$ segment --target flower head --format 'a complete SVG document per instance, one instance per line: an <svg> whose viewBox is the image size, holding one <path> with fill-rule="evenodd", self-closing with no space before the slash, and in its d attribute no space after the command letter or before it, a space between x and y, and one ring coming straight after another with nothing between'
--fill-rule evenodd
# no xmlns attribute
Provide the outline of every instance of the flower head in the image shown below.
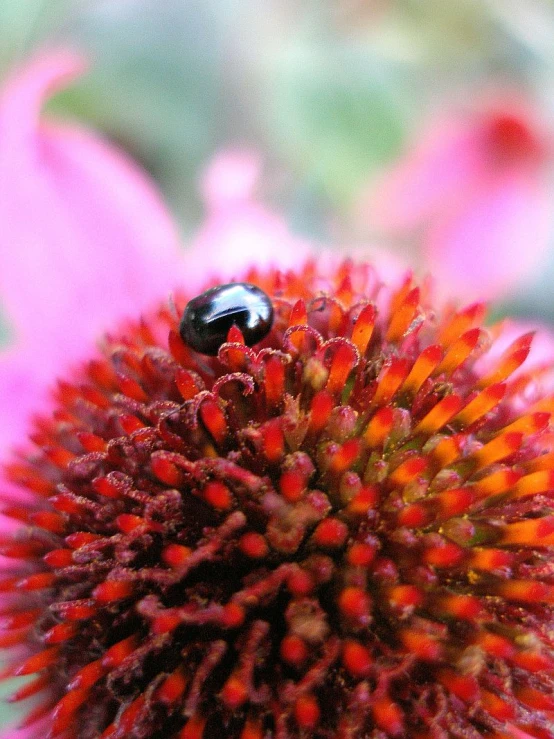
<svg viewBox="0 0 554 739"><path fill-rule="evenodd" d="M554 605L552 575L554 464L550 418L554 408L548 368L523 370L532 336L519 337L498 356L489 351L489 333L481 327L483 307L433 309L432 298L407 276L399 290L386 290L372 266L347 262L322 270L313 262L293 272L252 271L243 278L261 287L273 302L274 320L269 334L251 347L234 325L214 358L198 354L179 337L179 322L190 295L184 295L107 336L98 354L58 388L55 413L36 424L32 449L9 466L9 476L27 492L27 504L11 506L7 514L25 523L15 538L3 537L2 554L15 562L4 578L4 646L15 648L9 673L34 676L15 698L40 693L52 735L255 739L390 736L552 737L554 656L551 628Z"/></svg>
<svg viewBox="0 0 554 739"><path fill-rule="evenodd" d="M542 126L529 106L510 99L488 104L472 115L454 117L434 121L415 148L391 169L378 184L372 204L371 216L377 228L389 234L404 235L420 231L426 263L442 284L445 292L474 297L496 297L505 295L507 290L534 275L547 250L553 227L545 167L552 154Z"/></svg>

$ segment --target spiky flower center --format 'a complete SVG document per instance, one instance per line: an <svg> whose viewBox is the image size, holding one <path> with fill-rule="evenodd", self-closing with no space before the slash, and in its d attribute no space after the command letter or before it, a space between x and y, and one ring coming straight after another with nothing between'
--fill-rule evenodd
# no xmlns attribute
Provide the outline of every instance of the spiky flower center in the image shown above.
<svg viewBox="0 0 554 739"><path fill-rule="evenodd" d="M46 695L37 712L52 710L52 736L256 739L402 737L553 737L554 699L554 514L554 456L550 423L554 400L540 392L540 374L512 376L527 356L531 337L523 336L494 361L487 361L488 333L480 328L482 305L432 314L427 297L408 280L388 298L371 267L345 263L329 278L322 278L311 263L299 274L247 275L273 298L275 326L262 344L248 348L234 327L215 359L199 355L183 344L177 330L184 299L105 341L102 358L91 361L72 384L60 384L55 416L38 424L33 440L37 450L10 468L11 477L32 492L34 503L7 511L28 526L2 545L2 553L19 561L3 586L8 602L3 645L18 647L11 673L37 676L15 696Z"/></svg>

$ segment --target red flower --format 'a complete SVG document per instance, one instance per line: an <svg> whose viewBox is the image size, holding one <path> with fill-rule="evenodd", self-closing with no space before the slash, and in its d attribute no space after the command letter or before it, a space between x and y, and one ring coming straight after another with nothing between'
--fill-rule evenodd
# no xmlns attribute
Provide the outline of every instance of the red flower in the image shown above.
<svg viewBox="0 0 554 739"><path fill-rule="evenodd" d="M215 358L198 355L181 341L177 328L188 295L107 337L102 352L59 388L55 413L36 424L33 450L10 466L10 477L27 491L28 504L7 511L25 524L14 538L3 537L2 553L15 561L4 582L4 646L15 648L8 673L35 675L18 696L41 695L29 725L43 711L52 736L261 739L408 736L554 737L554 648L553 639L554 454L550 422L554 399L548 392L551 368L522 370L532 337L519 337L501 355L487 362L489 332L481 328L482 306L434 312L429 296L407 278L398 291L385 291L371 266L345 263L323 273L312 263L295 272L244 275L270 295L276 313L270 333L257 346L247 347L234 326Z"/></svg>

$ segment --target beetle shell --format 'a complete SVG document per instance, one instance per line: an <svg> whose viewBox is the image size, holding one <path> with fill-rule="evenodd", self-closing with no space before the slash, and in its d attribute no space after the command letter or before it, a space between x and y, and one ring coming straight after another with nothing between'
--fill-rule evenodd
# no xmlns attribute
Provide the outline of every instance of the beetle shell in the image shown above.
<svg viewBox="0 0 554 739"><path fill-rule="evenodd" d="M199 353L216 356L220 346L226 341L229 329L235 324L242 333L246 344L251 346L261 341L270 332L273 321L273 305L268 295L256 286L248 283L231 283L214 287L189 301L184 311L180 324L179 330L181 337L186 344Z"/></svg>

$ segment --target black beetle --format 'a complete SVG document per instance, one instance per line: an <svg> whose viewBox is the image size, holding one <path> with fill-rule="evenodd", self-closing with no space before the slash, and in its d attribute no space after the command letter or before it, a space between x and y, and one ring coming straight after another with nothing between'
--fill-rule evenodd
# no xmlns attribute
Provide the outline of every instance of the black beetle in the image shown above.
<svg viewBox="0 0 554 739"><path fill-rule="evenodd" d="M180 336L186 344L199 353L216 356L220 346L226 341L229 329L235 324L242 333L246 344L251 346L262 340L270 332L273 321L273 305L268 295L256 286L248 283L230 283L214 287L189 301L184 311L179 328Z"/></svg>

